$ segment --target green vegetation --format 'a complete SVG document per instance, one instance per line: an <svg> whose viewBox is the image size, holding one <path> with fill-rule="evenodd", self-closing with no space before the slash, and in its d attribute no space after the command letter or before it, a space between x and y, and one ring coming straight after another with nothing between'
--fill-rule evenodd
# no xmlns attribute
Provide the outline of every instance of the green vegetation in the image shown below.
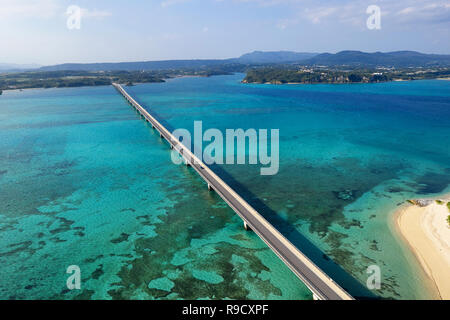
<svg viewBox="0 0 450 320"><path fill-rule="evenodd" d="M137 83L151 83L164 82L164 79L172 78L180 76L209 76L229 73L225 67L215 67L206 69L151 71L41 71L14 73L8 73L0 74L0 94L2 90L8 90L34 88L51 88L72 87L109 85L113 82L123 83L130 85Z"/></svg>
<svg viewBox="0 0 450 320"><path fill-rule="evenodd" d="M360 68L369 66L373 67L386 66L398 68L421 67L429 67L450 66L450 55L425 54L412 51L380 52L369 53L351 50L346 50L334 54L326 53L319 54L304 62L309 65L332 66L355 66Z"/></svg>
<svg viewBox="0 0 450 320"><path fill-rule="evenodd" d="M247 71L247 75L243 81L245 83L269 83L274 84L297 83L311 84L316 83L373 83L400 80L409 80L430 79L450 77L450 68L438 68L430 69L416 68L414 69L410 68L398 70L390 68L376 69L357 69L359 68L344 70L342 68L312 68L301 66L294 67L292 66L274 66L272 67L252 68Z"/></svg>
<svg viewBox="0 0 450 320"><path fill-rule="evenodd" d="M445 203L441 200L435 200L437 204L442 205Z"/></svg>
<svg viewBox="0 0 450 320"><path fill-rule="evenodd" d="M3 90L8 90L32 88L71 87L109 85L113 82L128 84L163 82L167 79L182 76L209 76L230 74L236 72L247 72L244 83L269 83L273 84L300 83L312 84L317 83L373 83L398 80L409 80L443 78L450 78L450 68L436 67L432 69L420 68L407 68L403 69L385 68L376 68L372 69L366 68L343 66L330 68L326 67L309 67L292 64L252 65L245 65L237 64L225 64L201 65L191 68L143 71L79 71L73 70L51 71L35 71L12 73L0 73L0 95Z"/></svg>
<svg viewBox="0 0 450 320"><path fill-rule="evenodd" d="M245 54L237 58L225 59L205 59L183 60L147 61L108 63L68 63L42 67L40 71L82 70L89 71L123 70L127 71L140 70L182 70L193 69L200 70L216 68L225 69L234 72L241 72L245 71L245 67L260 65L278 65L329 66L345 66L345 68L370 68L374 69L379 67L410 68L418 68L423 67L430 68L450 66L450 55L426 54L412 51L380 52L370 53L358 51L345 50L334 54L326 53L317 53L282 51L276 51L266 52L256 51Z"/></svg>
<svg viewBox="0 0 450 320"><path fill-rule="evenodd" d="M134 81L139 82L163 82L162 78L157 74L137 72L97 72L75 71L54 71L50 72L32 72L12 73L0 74L0 90L22 89L33 88L69 87L92 86L110 85L113 81L122 82Z"/></svg>
<svg viewBox="0 0 450 320"><path fill-rule="evenodd" d="M450 202L448 202L447 205L449 212L450 210Z"/></svg>

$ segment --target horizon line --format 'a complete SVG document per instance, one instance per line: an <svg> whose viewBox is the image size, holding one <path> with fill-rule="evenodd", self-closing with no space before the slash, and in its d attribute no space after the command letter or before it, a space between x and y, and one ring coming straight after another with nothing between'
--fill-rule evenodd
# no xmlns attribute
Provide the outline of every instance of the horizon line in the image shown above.
<svg viewBox="0 0 450 320"><path fill-rule="evenodd" d="M428 53L415 50L411 50L403 49L405 50L383 51L365 51L353 49L344 49L346 50L321 52L305 51L281 50L255 50L244 53L239 56L234 57L222 58L180 58L166 59L144 60L121 60L117 61L89 62L65 62L46 64L42 64L30 62L24 63L16 63L12 62L10 63L0 62L0 64L11 65L17 65L18 68L22 65L35 65L38 67L24 69L35 69L43 67L47 67L59 65L72 64L111 64L128 63L151 62L179 61L223 61L235 59L238 59L244 55L259 52L265 53L284 52L296 53L313 54L319 55L320 54L335 54L348 51L358 52L371 54L378 53L412 52L423 54L432 55L450 55L450 53Z"/></svg>

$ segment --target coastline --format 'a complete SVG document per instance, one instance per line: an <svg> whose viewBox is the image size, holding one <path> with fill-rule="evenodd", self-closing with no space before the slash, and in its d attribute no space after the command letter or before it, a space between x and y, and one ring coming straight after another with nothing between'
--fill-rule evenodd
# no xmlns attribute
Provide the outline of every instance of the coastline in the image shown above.
<svg viewBox="0 0 450 320"><path fill-rule="evenodd" d="M332 84L344 85L347 84L376 84L380 83L399 82L421 81L428 80L438 80L449 81L450 78L441 78L437 77L437 78L412 79L402 79L398 78L390 80L385 81L369 82L284 82L278 81L258 82L256 81L250 82L244 79L240 82L243 84L247 84L270 85L309 85Z"/></svg>
<svg viewBox="0 0 450 320"><path fill-rule="evenodd" d="M440 299L446 300L450 299L450 279L449 275L450 265L450 230L446 219L450 212L447 206L447 202L450 201L450 193L440 198L445 202L439 205L434 199L430 205L422 207L417 205L409 204L403 206L394 213L394 223L396 231L400 237L416 258L424 272L434 285L433 286Z"/></svg>
<svg viewBox="0 0 450 320"><path fill-rule="evenodd" d="M92 87L111 86L111 84L98 84L100 85L93 84L95 85L91 85L69 86L64 86L60 87L56 86L44 87L38 87L16 88L12 88L0 89L0 92L3 91L3 93L8 92L21 91L33 89L48 89L71 88ZM213 76L217 76L215 75L180 75L178 76L162 78L161 81L143 82L134 82L131 84L136 85L142 84L157 83L163 83L171 80L183 78L200 78L204 77L205 78ZM223 75L221 74L216 74L219 75ZM227 74L222 74L225 75Z"/></svg>

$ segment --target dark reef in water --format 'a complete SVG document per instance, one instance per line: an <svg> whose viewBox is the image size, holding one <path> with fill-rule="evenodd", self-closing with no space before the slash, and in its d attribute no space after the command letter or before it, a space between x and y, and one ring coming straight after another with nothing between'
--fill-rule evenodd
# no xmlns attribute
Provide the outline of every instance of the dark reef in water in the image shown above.
<svg viewBox="0 0 450 320"><path fill-rule="evenodd" d="M419 194L428 194L439 193L443 191L447 188L450 183L450 173L444 172L445 173L440 173L428 172L417 180L418 187L416 192Z"/></svg>

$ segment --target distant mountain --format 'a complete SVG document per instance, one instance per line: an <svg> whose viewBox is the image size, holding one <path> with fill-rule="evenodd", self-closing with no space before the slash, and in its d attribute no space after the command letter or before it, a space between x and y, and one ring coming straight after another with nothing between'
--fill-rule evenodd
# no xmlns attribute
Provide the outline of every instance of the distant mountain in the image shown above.
<svg viewBox="0 0 450 320"><path fill-rule="evenodd" d="M413 51L400 51L383 53L381 52L369 53L358 51L342 51L335 54L326 53L320 54L304 61L303 63L310 65L341 66L344 65L370 67L380 66L389 67L405 67L450 66L450 55L426 54Z"/></svg>
<svg viewBox="0 0 450 320"><path fill-rule="evenodd" d="M335 54L325 53L320 54L314 53L283 51L264 52L260 51L256 51L245 54L238 58L225 59L173 60L133 62L107 63L69 63L42 67L37 70L42 71L134 71L138 70L151 71L178 69L210 69L215 67L220 68L226 67L228 71L244 70L246 66L253 65L272 64L286 64L297 63L305 65L343 66L366 67L374 67L378 66L391 67L411 67L450 66L450 55L426 54L413 51L400 51L383 53L381 52L369 53L358 51L342 51Z"/></svg>
<svg viewBox="0 0 450 320"><path fill-rule="evenodd" d="M250 53L245 54L235 60L238 62L248 64L253 64L276 63L280 63L297 62L314 57L319 54L315 53L296 52L288 51L277 51L267 52L259 51L255 51Z"/></svg>
<svg viewBox="0 0 450 320"><path fill-rule="evenodd" d="M224 64L227 60L214 60L169 60L155 61L133 62L105 63L70 63L41 67L39 71L59 71L63 70L68 71L78 70L87 71L128 71L145 70L145 71L154 70L189 69L193 68L198 69Z"/></svg>
<svg viewBox="0 0 450 320"><path fill-rule="evenodd" d="M188 69L198 69L231 64L241 64L245 65L252 64L273 64L293 62L299 62L317 55L316 53L300 53L287 51L267 52L256 51L251 53L245 54L238 58L224 59L174 60L151 61L135 62L105 63L70 63L41 67L39 71L72 71L76 70L91 71L111 71L124 70L128 71L143 70L147 71L152 70Z"/></svg>

